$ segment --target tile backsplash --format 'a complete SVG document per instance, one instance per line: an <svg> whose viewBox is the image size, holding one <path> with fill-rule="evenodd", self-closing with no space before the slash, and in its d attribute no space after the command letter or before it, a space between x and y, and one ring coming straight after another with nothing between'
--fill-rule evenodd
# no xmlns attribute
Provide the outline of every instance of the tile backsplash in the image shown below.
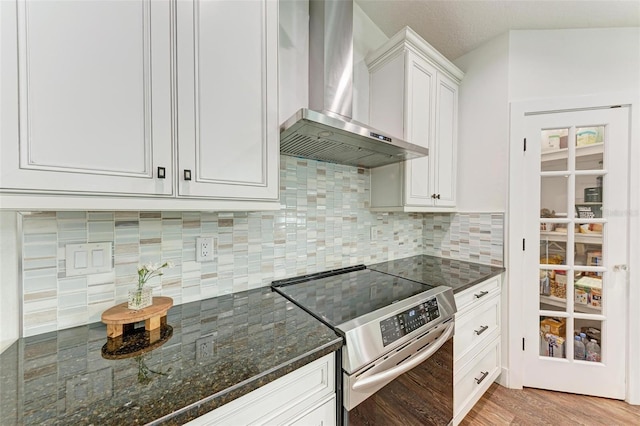
<svg viewBox="0 0 640 426"><path fill-rule="evenodd" d="M172 261L176 266L153 280L154 294L173 297L175 305L268 285L272 280L363 263L368 264L420 254L431 254L502 266L503 252L503 214L433 214L377 213L369 211L370 172L365 169L281 156L281 210L272 212L127 212L37 212L24 214L22 221L23 239L22 249L23 335L28 336L99 321L102 311L127 299L127 291L136 284L138 263ZM65 244L112 242L114 271L92 275L66 277ZM215 238L215 260L198 264L195 259L196 237L209 236Z"/></svg>

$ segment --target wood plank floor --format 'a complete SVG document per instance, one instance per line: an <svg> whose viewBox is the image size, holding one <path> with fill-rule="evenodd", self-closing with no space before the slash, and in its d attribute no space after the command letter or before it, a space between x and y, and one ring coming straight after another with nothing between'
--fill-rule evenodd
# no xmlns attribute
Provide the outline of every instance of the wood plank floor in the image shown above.
<svg viewBox="0 0 640 426"><path fill-rule="evenodd" d="M600 425L613 426L640 425L640 406L630 405L623 401L557 392L528 388L522 390L508 389L494 383L461 423L462 426L481 425L579 425L591 426Z"/></svg>

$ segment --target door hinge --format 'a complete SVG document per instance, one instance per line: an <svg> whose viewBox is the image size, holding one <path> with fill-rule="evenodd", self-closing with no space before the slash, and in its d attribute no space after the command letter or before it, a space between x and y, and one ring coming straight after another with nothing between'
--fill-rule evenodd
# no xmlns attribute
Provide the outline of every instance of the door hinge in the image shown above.
<svg viewBox="0 0 640 426"><path fill-rule="evenodd" d="M522 350L525 351L525 338L522 338Z"/></svg>
<svg viewBox="0 0 640 426"><path fill-rule="evenodd" d="M522 250L525 251L525 240L523 237L522 244Z"/></svg>
<svg viewBox="0 0 640 426"><path fill-rule="evenodd" d="M527 145L527 141L525 137L524 139L524 150L526 153Z"/></svg>

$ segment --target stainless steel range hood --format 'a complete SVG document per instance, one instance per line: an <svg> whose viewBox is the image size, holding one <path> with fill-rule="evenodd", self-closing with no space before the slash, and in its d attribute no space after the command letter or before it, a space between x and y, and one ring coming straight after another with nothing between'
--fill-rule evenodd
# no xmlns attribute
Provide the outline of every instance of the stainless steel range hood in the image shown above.
<svg viewBox="0 0 640 426"><path fill-rule="evenodd" d="M280 150L282 154L367 168L377 167L427 155L428 149L405 141L351 119L352 109L353 63L353 1L337 0L309 0L310 21L309 26L309 101L310 109L303 108L281 125L281 146Z"/></svg>

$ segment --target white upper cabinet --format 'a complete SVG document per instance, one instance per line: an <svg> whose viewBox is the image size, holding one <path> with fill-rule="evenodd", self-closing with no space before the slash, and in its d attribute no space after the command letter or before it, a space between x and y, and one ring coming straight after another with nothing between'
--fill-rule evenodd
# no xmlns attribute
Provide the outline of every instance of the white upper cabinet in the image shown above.
<svg viewBox="0 0 640 426"><path fill-rule="evenodd" d="M102 192L137 194L172 194L169 28L169 2L57 1L21 1L16 3L3 2L2 87L2 189L43 191ZM156 167L164 167L167 174L165 180L157 180ZM10 6L17 7L17 14L8 14Z"/></svg>
<svg viewBox="0 0 640 426"><path fill-rule="evenodd" d="M433 211L452 210L456 202L456 165L458 86L463 76L462 72L410 29L406 27L366 58L370 74L370 125L403 138L409 142L429 148L429 156L372 169L371 207L375 210L386 211Z"/></svg>
<svg viewBox="0 0 640 426"><path fill-rule="evenodd" d="M278 208L278 169L279 151L277 107L277 2L273 0L239 2L224 0L200 2L160 0L24 1L2 3L2 66L2 139L0 143L0 207L20 209L151 209L252 209L246 201L264 201L255 208Z"/></svg>
<svg viewBox="0 0 640 426"><path fill-rule="evenodd" d="M215 197L278 200L278 177L279 145L277 81L278 17L277 1L240 1L218 0L212 1L177 2L178 80L178 166L180 177L178 192L181 196ZM185 180L185 171L190 171L191 181Z"/></svg>

